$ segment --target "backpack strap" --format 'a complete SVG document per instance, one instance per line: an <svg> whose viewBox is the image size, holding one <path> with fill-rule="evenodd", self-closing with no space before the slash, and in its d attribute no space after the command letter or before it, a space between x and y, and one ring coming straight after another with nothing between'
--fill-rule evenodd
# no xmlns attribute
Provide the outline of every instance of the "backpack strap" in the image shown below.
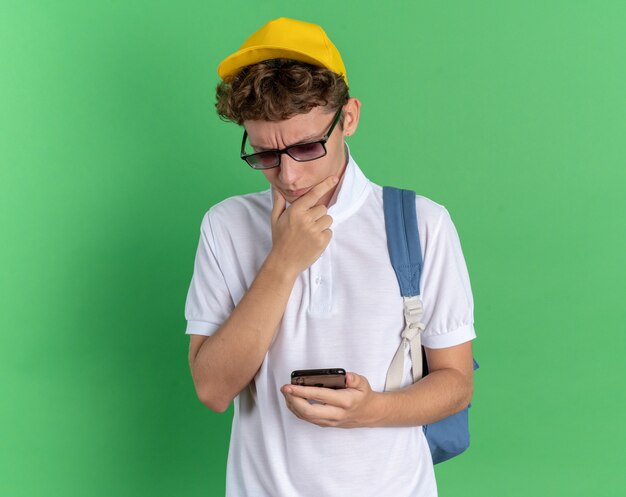
<svg viewBox="0 0 626 497"><path fill-rule="evenodd" d="M387 187L383 187L383 196L386 232L391 262L397 277L404 303L406 327L402 333L402 341L393 359L386 378L385 391L395 390L400 388L404 370L404 358L406 347L410 347L413 381L418 381L424 374L428 374L427 367L422 372L422 365L426 365L426 358L422 356L421 337L424 326L421 321L422 313L422 303L420 297L420 279L423 263L418 231L414 192ZM431 452L433 463L437 464L453 457L466 450L469 445L469 436L468 413L471 403L467 408L439 421L422 427ZM474 370L478 368L478 363L473 359Z"/></svg>
<svg viewBox="0 0 626 497"><path fill-rule="evenodd" d="M422 302L420 296L420 280L423 263L419 237L415 202L416 196L415 192L391 187L383 187L383 204L388 248L392 265L398 281L404 304L405 328L401 335L402 340L388 370L385 385L385 392L399 389L401 384L404 370L404 357L406 348L409 347L412 364L412 370L413 382L417 382L422 376L422 365L421 334L425 327L421 320L423 312Z"/></svg>

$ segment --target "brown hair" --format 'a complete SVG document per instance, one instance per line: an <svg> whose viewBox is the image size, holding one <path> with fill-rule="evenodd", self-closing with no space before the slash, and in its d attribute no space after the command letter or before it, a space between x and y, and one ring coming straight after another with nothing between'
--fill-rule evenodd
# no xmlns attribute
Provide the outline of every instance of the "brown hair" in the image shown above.
<svg viewBox="0 0 626 497"><path fill-rule="evenodd" d="M331 113L347 103L349 96L349 89L341 76L325 68L289 59L280 58L267 60L244 68L234 77L229 77L219 83L216 88L216 110L221 119L242 125L244 120L256 120L277 121L287 119L297 114L308 113L313 107L320 106L327 107ZM339 121L340 129L343 129L343 113Z"/></svg>

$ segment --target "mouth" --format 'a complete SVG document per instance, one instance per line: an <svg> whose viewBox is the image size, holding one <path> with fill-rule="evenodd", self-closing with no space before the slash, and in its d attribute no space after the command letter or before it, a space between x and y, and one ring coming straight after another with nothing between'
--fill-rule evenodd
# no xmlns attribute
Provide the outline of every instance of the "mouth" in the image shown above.
<svg viewBox="0 0 626 497"><path fill-rule="evenodd" d="M300 197L312 189L310 188L301 188L303 189L293 190L283 190L286 195L290 197Z"/></svg>

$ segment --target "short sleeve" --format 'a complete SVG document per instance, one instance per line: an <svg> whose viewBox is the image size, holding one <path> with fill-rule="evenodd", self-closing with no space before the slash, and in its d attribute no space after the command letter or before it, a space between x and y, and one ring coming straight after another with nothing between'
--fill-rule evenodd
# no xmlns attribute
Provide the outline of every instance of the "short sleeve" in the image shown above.
<svg viewBox="0 0 626 497"><path fill-rule="evenodd" d="M186 334L211 335L224 323L234 308L234 304L218 260L218 251L211 224L211 210L204 215L200 230L200 237L194 263L194 269L185 304L185 317L187 321Z"/></svg>
<svg viewBox="0 0 626 497"><path fill-rule="evenodd" d="M429 348L443 348L461 344L475 338L473 298L467 269L458 234L447 210L443 206L440 217L431 237L429 235L424 248L424 263L421 280L422 298L424 310L423 319L425 327L422 337L422 344Z"/></svg>

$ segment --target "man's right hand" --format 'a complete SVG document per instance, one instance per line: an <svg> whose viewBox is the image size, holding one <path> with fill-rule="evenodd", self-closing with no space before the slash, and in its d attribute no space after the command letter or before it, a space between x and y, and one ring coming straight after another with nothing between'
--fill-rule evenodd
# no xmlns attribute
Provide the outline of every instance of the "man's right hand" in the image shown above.
<svg viewBox="0 0 626 497"><path fill-rule="evenodd" d="M320 199L338 183L337 176L331 176L297 199L287 209L285 199L277 190L273 189L273 207L271 215L273 248L271 252L286 270L295 276L299 274L313 264L319 257L328 245L332 237L332 231L329 229L333 222L332 217L327 214L327 207L323 205L317 205Z"/></svg>

